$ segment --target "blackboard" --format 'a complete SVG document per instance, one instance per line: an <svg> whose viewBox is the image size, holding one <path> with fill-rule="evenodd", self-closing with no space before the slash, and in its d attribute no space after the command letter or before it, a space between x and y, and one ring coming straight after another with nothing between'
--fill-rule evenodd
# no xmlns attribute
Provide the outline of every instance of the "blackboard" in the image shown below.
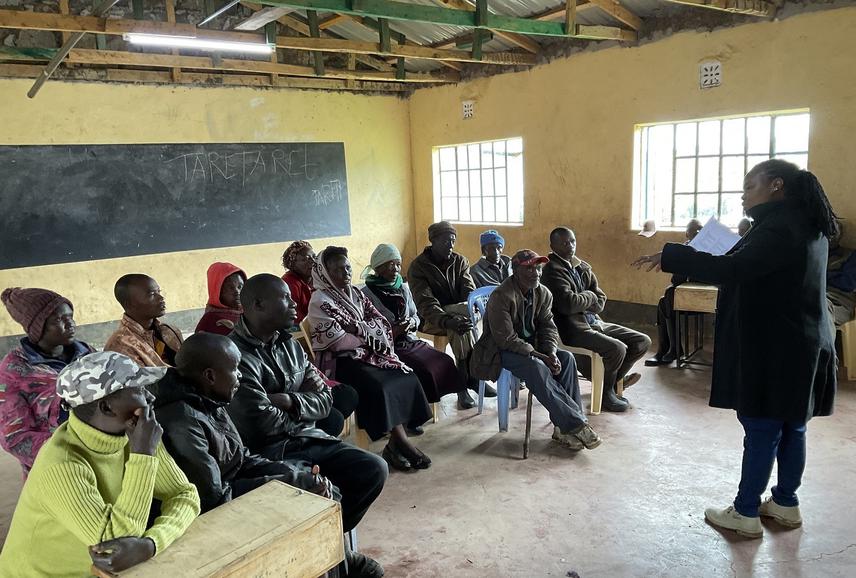
<svg viewBox="0 0 856 578"><path fill-rule="evenodd" d="M348 193L343 143L205 144L0 146L0 269L199 249L236 246L345 235L350 235Z"/></svg>

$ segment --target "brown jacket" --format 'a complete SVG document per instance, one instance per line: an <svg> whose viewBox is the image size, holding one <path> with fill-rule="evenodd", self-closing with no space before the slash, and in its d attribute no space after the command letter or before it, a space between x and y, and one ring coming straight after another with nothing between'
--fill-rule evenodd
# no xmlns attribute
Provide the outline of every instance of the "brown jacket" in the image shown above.
<svg viewBox="0 0 856 578"><path fill-rule="evenodd" d="M570 343L576 334L590 330L590 325L586 318L587 312L595 316L603 311L607 298L605 293L599 288L597 279L590 265L574 256L571 264L554 253L548 255L550 261L544 267L541 281L553 295L553 312L555 316L555 322L564 343ZM579 275L581 283L577 283L571 270L572 266Z"/></svg>
<svg viewBox="0 0 856 578"><path fill-rule="evenodd" d="M465 302L475 287L472 277L470 277L468 260L463 256L453 252L449 263L445 270L441 270L430 258L430 247L426 247L422 254L416 257L409 267L407 278L417 309L419 317L431 328L445 328L443 321L451 316L443 310L443 306Z"/></svg>
<svg viewBox="0 0 856 578"><path fill-rule="evenodd" d="M498 378L501 370L500 351L507 351L523 355L528 355L535 351L550 355L555 354L558 347L558 332L553 320L552 306L553 300L551 293L545 286L540 285L534 289L534 313L535 347L519 337L523 331L524 295L518 287L513 275L498 286L491 295L486 310L486 317L483 321L483 333L474 348L470 363L471 374L476 378L494 381Z"/></svg>
<svg viewBox="0 0 856 578"><path fill-rule="evenodd" d="M105 343L104 350L118 352L129 357L141 366L161 367L170 365L160 357L155 349L153 329L145 329L138 323L126 315L123 315L118 328ZM153 324L159 327L163 339L167 346L174 351L178 352L183 341L182 333L178 330L155 319Z"/></svg>

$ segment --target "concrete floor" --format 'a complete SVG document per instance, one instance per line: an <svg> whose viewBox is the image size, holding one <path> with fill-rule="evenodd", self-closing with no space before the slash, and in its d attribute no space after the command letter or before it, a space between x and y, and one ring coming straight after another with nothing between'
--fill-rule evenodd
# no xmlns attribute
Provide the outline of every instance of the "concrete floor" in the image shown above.
<svg viewBox="0 0 856 578"><path fill-rule="evenodd" d="M732 412L708 408L709 370L643 369L643 380L627 392L634 406L627 414L592 416L591 423L604 439L602 447L574 454L550 442L552 428L542 407L535 401L530 458L521 460L526 400L511 415L510 432L498 434L495 403L489 401L484 415L455 410L452 397L445 400L441 422L429 425L417 444L435 460L432 469L411 474L393 473L384 491L359 528L360 549L384 563L387 577L564 577L576 572L583 578L656 576L691 577L747 576L794 577L856 576L856 496L845 487L856 478L856 384L841 384L835 415L810 422L808 467L800 494L805 527L787 532L767 523L763 540L748 540L717 532L703 521L703 509L710 505L726 507L733 498L739 476L742 432ZM20 486L19 468L11 458L0 451L0 538L4 537ZM588 400L588 382L583 382L584 400ZM372 447L380 452L383 441Z"/></svg>

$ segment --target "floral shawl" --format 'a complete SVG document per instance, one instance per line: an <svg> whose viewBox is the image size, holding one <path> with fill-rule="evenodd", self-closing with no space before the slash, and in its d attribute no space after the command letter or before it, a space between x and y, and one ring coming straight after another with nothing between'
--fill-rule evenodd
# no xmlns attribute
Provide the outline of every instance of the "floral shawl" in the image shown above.
<svg viewBox="0 0 856 578"><path fill-rule="evenodd" d="M412 370L398 358L393 351L393 339L390 325L360 290L352 286L342 289L336 288L323 264L323 251L317 258L312 274L314 291L310 300L307 318L311 329L310 337L313 349L318 352L333 351L345 352L349 356L379 368L401 369L407 372ZM369 335L389 346L391 352L382 355L372 350L365 344ZM356 334L348 334L343 327L353 324L357 329ZM353 348L346 346L350 341L354 344Z"/></svg>

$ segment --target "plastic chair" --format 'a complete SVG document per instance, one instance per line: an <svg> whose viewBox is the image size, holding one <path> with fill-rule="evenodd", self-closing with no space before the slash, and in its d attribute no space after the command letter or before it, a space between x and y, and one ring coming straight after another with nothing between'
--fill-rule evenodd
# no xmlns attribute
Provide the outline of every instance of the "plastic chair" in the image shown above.
<svg viewBox="0 0 856 578"><path fill-rule="evenodd" d="M560 347L576 355L585 355L591 357L591 378L592 390L589 413L593 415L597 415L601 413L604 382L604 367L602 357L597 353L591 350L579 347L566 346L563 342ZM620 396L623 392L623 383L619 382L616 386L616 394Z"/></svg>
<svg viewBox="0 0 856 578"><path fill-rule="evenodd" d="M354 420L355 440L355 444L362 449L368 449L370 442L366 431L358 427L356 423L356 412L345 421L342 437L348 437L351 432L351 421ZM305 348L310 359L314 364L315 360L315 355L311 343L311 326L307 317L300 322L300 328L303 333L305 340Z"/></svg>
<svg viewBox="0 0 856 578"><path fill-rule="evenodd" d="M497 390L497 405L499 429L502 433L508 431L509 409L514 409L518 407L519 403L520 380L506 369L502 369L496 382ZM480 335L476 324L485 317L487 303L496 286L487 286L472 291L468 299L468 307L477 339ZM528 459L531 430L531 415L533 400L533 396L530 389L528 399L523 458ZM478 415L483 413L486 380L479 380L479 392Z"/></svg>

